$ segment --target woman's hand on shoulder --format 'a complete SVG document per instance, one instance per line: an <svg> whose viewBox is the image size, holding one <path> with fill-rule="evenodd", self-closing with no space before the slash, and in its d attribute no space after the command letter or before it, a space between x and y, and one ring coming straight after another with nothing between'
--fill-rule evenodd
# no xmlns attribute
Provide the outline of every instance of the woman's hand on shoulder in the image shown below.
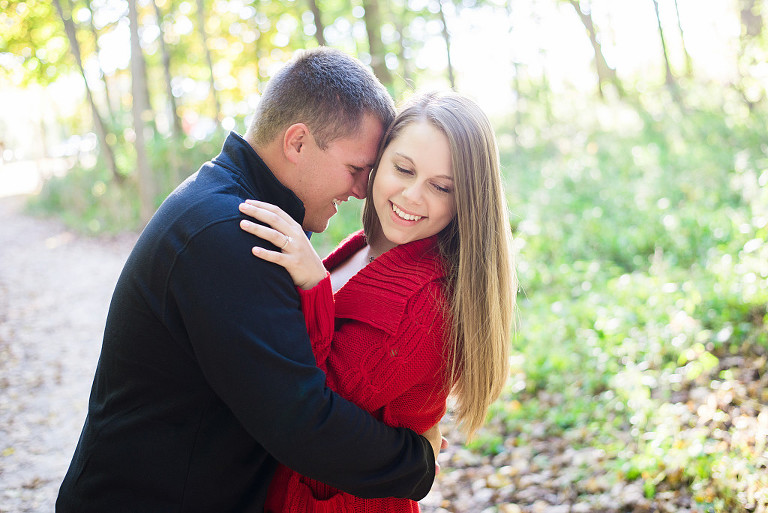
<svg viewBox="0 0 768 513"><path fill-rule="evenodd" d="M258 224L248 220L241 220L240 227L245 231L269 242L277 247L280 251L271 251L256 245L252 249L252 253L262 259L282 266L290 273L295 285L305 290L311 289L326 277L327 272L305 233L300 225L280 208L274 205L254 200L247 200L238 207L241 212L267 225Z"/></svg>

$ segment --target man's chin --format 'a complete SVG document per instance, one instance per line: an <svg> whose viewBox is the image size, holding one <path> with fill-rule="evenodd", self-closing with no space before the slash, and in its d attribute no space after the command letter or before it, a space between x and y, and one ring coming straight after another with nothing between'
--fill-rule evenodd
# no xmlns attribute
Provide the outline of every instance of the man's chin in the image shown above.
<svg viewBox="0 0 768 513"><path fill-rule="evenodd" d="M302 226L305 231L315 233L321 233L325 231L328 227L330 219L324 221L324 223L320 222L308 222L310 223L305 222Z"/></svg>

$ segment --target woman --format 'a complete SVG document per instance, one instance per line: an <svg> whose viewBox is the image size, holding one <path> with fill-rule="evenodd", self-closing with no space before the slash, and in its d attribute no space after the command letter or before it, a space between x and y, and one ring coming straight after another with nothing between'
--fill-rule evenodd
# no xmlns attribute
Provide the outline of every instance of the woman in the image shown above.
<svg viewBox="0 0 768 513"><path fill-rule="evenodd" d="M247 201L240 210L271 227L243 221L242 229L276 244L280 252L254 247L254 255L286 267L298 287L317 364L326 372L328 386L390 425L408 427L420 433L437 423L445 413L447 396L452 392L457 402L456 416L468 438L484 421L490 404L499 396L508 373L508 353L517 285L512 260L511 239L494 135L488 119L474 102L453 93L419 95L404 108L386 133L370 180L363 215L364 230L351 235L321 263L298 224L273 205ZM405 499L359 499L280 466L270 488L266 512L417 512L419 504Z"/></svg>

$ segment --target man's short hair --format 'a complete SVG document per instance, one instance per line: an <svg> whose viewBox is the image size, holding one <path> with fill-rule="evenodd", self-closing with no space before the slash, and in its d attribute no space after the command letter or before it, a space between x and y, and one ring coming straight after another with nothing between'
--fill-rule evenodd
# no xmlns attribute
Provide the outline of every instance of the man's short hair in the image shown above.
<svg viewBox="0 0 768 513"><path fill-rule="evenodd" d="M269 81L259 102L249 130L253 135L256 145L266 145L292 124L303 123L308 126L319 147L323 150L334 140L352 135L361 128L364 115L370 114L379 119L385 130L395 117L394 103L388 92L368 68L356 59L340 51L325 46L298 52L291 61L278 71Z"/></svg>

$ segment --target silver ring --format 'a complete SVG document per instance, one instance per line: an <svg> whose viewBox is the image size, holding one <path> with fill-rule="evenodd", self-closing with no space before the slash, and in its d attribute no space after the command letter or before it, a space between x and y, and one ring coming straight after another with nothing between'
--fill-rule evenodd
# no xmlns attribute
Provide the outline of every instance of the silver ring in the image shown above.
<svg viewBox="0 0 768 513"><path fill-rule="evenodd" d="M293 239L289 236L286 236L286 238L284 244L280 247L281 251L284 250L291 241Z"/></svg>

